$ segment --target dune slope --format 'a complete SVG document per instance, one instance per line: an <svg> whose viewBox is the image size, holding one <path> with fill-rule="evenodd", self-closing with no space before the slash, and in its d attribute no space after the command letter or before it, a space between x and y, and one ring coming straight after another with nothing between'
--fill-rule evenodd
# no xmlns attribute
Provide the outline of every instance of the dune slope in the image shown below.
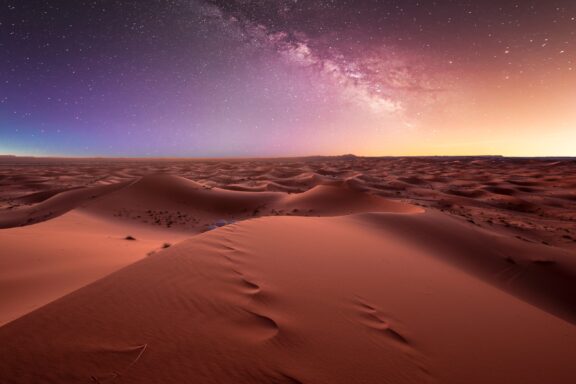
<svg viewBox="0 0 576 384"><path fill-rule="evenodd" d="M13 227L0 232L2 251L0 258L0 325L7 322L131 263L162 247L166 243L172 244L192 235L231 222L266 215L334 215L348 212L379 211L418 211L415 207L339 187L320 186L298 195L276 192L242 192L209 188L182 177L163 175L149 175L135 180L77 189L39 196L34 205L4 212L0 215L0 225ZM137 240L125 240L128 235Z"/></svg>
<svg viewBox="0 0 576 384"><path fill-rule="evenodd" d="M111 382L136 383L180 382L227 383L538 383L572 383L576 373L572 360L576 353L576 331L574 326L502 290L477 277L440 247L423 240L418 228L401 233L386 228L386 218L359 216L332 218L272 217L245 221L202 234L142 260L0 328L0 380L15 383L56 382L60 383Z"/></svg>
<svg viewBox="0 0 576 384"><path fill-rule="evenodd" d="M34 309L86 285L144 257L150 252L160 249L167 243L174 243L185 238L187 234L158 229L152 230L145 227L115 222L74 210L54 219L28 226L0 230L0 325L17 318ZM127 235L135 240L126 240Z"/></svg>

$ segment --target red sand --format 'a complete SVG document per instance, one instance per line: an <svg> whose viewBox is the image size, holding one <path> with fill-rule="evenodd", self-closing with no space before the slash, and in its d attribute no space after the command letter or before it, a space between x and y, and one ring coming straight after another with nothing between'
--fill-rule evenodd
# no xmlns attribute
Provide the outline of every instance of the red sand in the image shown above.
<svg viewBox="0 0 576 384"><path fill-rule="evenodd" d="M321 158L248 161L140 161L4 160L0 172L4 208L0 216L0 243L0 325L0 383L192 383L575 383L576 376L576 257L574 243L576 165L574 161L485 159L381 159Z"/></svg>

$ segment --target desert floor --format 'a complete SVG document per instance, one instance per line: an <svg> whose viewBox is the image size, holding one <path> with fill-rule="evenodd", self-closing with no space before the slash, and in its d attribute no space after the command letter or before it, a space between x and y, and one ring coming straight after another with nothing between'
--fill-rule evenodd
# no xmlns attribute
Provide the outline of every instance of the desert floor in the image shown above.
<svg viewBox="0 0 576 384"><path fill-rule="evenodd" d="M364 158L344 156L278 159L148 159L55 159L0 157L0 383L473 383L573 384L576 380L576 159L515 159L495 157L443 158Z"/></svg>

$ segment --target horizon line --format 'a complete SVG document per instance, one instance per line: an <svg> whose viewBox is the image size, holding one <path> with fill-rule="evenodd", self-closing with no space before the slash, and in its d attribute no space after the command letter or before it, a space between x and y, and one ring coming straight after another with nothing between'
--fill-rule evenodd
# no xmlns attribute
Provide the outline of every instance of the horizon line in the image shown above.
<svg viewBox="0 0 576 384"><path fill-rule="evenodd" d="M361 155L350 154L328 155L297 155L275 156L200 156L196 157L186 156L92 156L44 155L26 155L0 154L0 160L5 159L52 159L56 160L60 159L71 160L261 160L284 159L334 158L431 158L500 158L523 159L576 159L576 156L557 155L521 156L493 154L448 155Z"/></svg>

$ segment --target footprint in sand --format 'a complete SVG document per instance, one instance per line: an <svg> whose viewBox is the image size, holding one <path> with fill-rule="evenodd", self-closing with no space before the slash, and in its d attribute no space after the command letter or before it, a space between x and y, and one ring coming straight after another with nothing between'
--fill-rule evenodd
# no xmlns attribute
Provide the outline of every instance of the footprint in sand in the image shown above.
<svg viewBox="0 0 576 384"><path fill-rule="evenodd" d="M123 366L109 373L90 376L92 382L100 384L116 382L119 378L127 373L142 357L148 347L148 344L139 345L139 346L116 349L102 350L103 353L121 356L122 355L130 356L128 362Z"/></svg>
<svg viewBox="0 0 576 384"><path fill-rule="evenodd" d="M260 285L247 278L243 272L237 268L239 263L228 255L224 254L223 257L231 263L230 270L237 275L234 279L235 283L239 285L242 294L250 295L254 300L252 301L250 306L255 305L261 306L267 303L266 299L267 295L263 295ZM250 316L243 325L244 329L247 331L251 328L255 328L259 330L253 334L258 335L258 339L262 338L267 339L274 337L279 331L279 326L271 317L261 314L259 310L255 310L244 308L242 308L244 312L250 314ZM226 250L234 252L238 250L229 245L225 245ZM245 333L250 334L250 332Z"/></svg>
<svg viewBox="0 0 576 384"><path fill-rule="evenodd" d="M393 328L389 320L386 319L385 315L374 306L361 299L355 299L355 305L359 311L360 319L361 323L371 329L377 331L391 340L408 346L410 343L406 337L405 337Z"/></svg>
<svg viewBox="0 0 576 384"><path fill-rule="evenodd" d="M260 290L261 290L259 285L250 281L243 277L241 277L241 281L244 287L246 287L247 291L247 293L251 294L255 294L260 292Z"/></svg>
<svg viewBox="0 0 576 384"><path fill-rule="evenodd" d="M279 329L279 327L277 323L271 318L267 316L248 310L245 311L249 313L254 317L254 319L258 324L264 328L265 328L274 334L278 333Z"/></svg>
<svg viewBox="0 0 576 384"><path fill-rule="evenodd" d="M359 322L371 330L377 333L379 337L370 338L379 344L382 343L386 346L395 346L407 356L418 369L428 376L431 376L431 372L427 365L427 357L415 348L412 342L394 328L388 316L376 306L357 296L353 302L359 316Z"/></svg>
<svg viewBox="0 0 576 384"><path fill-rule="evenodd" d="M245 276L239 269L232 267L230 269L233 273L237 275L237 279L235 276L234 280L238 279L240 284L242 288L242 292L252 295L256 294L261 292L261 287L256 283L245 277ZM227 259L229 258L225 256Z"/></svg>
<svg viewBox="0 0 576 384"><path fill-rule="evenodd" d="M239 263L235 259L228 255L224 254L223 256L232 266L230 267L231 271L238 275L240 282L244 292L250 294L258 294L261 290L260 286L256 283L252 282L250 279L246 278L244 274L237 268ZM229 246L225 246L226 249L230 251L236 251L236 249Z"/></svg>
<svg viewBox="0 0 576 384"><path fill-rule="evenodd" d="M280 328L277 322L270 317L266 315L261 314L259 310L258 311L245 308L240 308L242 312L242 316L237 318L235 321L236 329L235 334L239 337L254 342L262 342L273 338L280 332Z"/></svg>

